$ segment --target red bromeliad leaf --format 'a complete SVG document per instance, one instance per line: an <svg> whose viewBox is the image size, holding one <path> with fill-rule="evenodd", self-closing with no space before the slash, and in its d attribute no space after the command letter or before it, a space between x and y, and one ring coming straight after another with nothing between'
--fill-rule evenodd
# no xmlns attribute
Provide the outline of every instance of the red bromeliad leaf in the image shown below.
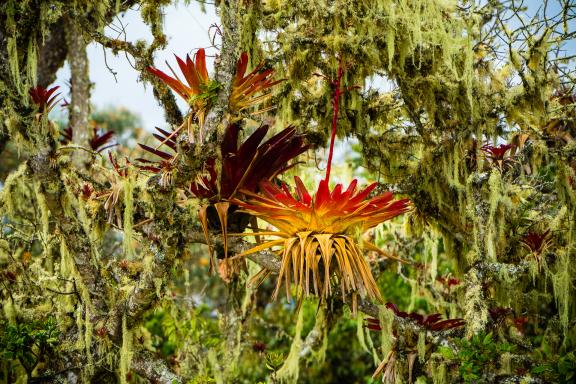
<svg viewBox="0 0 576 384"><path fill-rule="evenodd" d="M272 80L273 69L262 70L263 63L259 64L253 71L246 75L248 60L248 56L244 51L240 57L237 64L236 73L230 97L230 107L237 112L260 104L271 97L271 94L267 91L275 85L284 80ZM255 112L255 113L261 113L270 109L269 108ZM260 92L263 93L259 96L255 95Z"/></svg>
<svg viewBox="0 0 576 384"><path fill-rule="evenodd" d="M141 143L138 143L139 147L160 159L154 160L150 160L143 158L139 158L135 159L141 164L136 164L137 167L142 170L151 172L162 175L160 181L163 186L171 185L173 173L176 168L175 162L176 154L165 152ZM160 133L153 133L154 138L174 151L177 149L177 145L173 138L173 134L157 127L156 130Z"/></svg>
<svg viewBox="0 0 576 384"><path fill-rule="evenodd" d="M432 331L442 331L461 327L465 325L465 321L462 319L453 319L441 320L441 315L437 313L429 315L423 315L413 312L409 313L400 311L396 305L392 303L387 303L386 307L394 312L397 317L413 320L420 326ZM367 323L366 327L372 330L380 331L382 329L378 319L370 318L366 318Z"/></svg>
<svg viewBox="0 0 576 384"><path fill-rule="evenodd" d="M533 232L533 231L526 233L519 241L528 248L531 252L535 254L539 254L546 249L550 242L550 231L549 229L542 233Z"/></svg>
<svg viewBox="0 0 576 384"><path fill-rule="evenodd" d="M103 132L102 134L99 134L99 130L96 126L93 129L93 135L89 142L89 144L92 150L99 153L106 149L114 145L108 145L114 135L114 132L110 131Z"/></svg>
<svg viewBox="0 0 576 384"><path fill-rule="evenodd" d="M161 159L162 160L156 161L152 161L147 159L141 158L137 158L136 160L142 163L151 164L156 164L159 171L162 167L162 161L169 161L173 159L175 155L167 152L156 149L141 143L137 144L144 150ZM155 139L162 143L166 145L173 150L176 151L177 146L175 141L171 138L172 134L160 128L156 127L156 129L160 134L154 133L153 135ZM136 165L140 168L143 168L139 165ZM158 171L154 173L158 173Z"/></svg>
<svg viewBox="0 0 576 384"><path fill-rule="evenodd" d="M68 127L62 130L61 132L62 138L60 139L60 143L63 145L67 145L71 143L73 140L73 130L71 126L68 126Z"/></svg>
<svg viewBox="0 0 576 384"><path fill-rule="evenodd" d="M103 132L101 135L99 132L101 130L94 126L92 136L89 141L90 148L95 152L99 153L117 144L112 144L108 145L114 135L114 132L110 131ZM70 126L61 131L62 138L60 140L61 145L67 145L72 143L74 134L73 130Z"/></svg>
<svg viewBox="0 0 576 384"><path fill-rule="evenodd" d="M209 78L206 70L205 55L204 49L199 49L195 56L195 62L187 55L185 61L175 55L176 60L181 71L187 83L185 85L172 70L174 77L169 75L164 72L153 67L148 67L147 70L159 78L187 102L193 107L193 102L194 98L202 93L204 88L209 84Z"/></svg>
<svg viewBox="0 0 576 384"><path fill-rule="evenodd" d="M55 86L51 88L47 89L40 86L29 89L29 94L36 105L40 113L49 113L59 101L58 97L61 93L54 94L59 87L60 86Z"/></svg>
<svg viewBox="0 0 576 384"><path fill-rule="evenodd" d="M187 102L192 109L193 116L195 116L200 126L203 126L205 116L211 105L210 101L217 96L218 87L215 82L210 80L206 67L206 57L204 49L199 49L196 53L194 62L188 54L185 61L175 55L177 63L186 81L186 84L178 77L169 65L168 66L175 77L171 76L162 71L152 67L148 67L147 70L159 78Z"/></svg>
<svg viewBox="0 0 576 384"><path fill-rule="evenodd" d="M374 318L367 318L365 319L366 323L365 327L371 330L377 331L381 331L382 329L379 320Z"/></svg>
<svg viewBox="0 0 576 384"><path fill-rule="evenodd" d="M498 146L494 146L490 145L487 144L482 147L481 150L486 153L487 156L494 161L503 161L506 154L512 147L512 145L508 144L502 144Z"/></svg>

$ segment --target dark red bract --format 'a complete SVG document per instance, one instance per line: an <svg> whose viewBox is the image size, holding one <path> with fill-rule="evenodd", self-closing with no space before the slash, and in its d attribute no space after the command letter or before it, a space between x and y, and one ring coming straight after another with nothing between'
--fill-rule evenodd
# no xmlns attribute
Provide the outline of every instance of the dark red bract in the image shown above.
<svg viewBox="0 0 576 384"><path fill-rule="evenodd" d="M51 88L47 89L40 86L29 89L29 94L36 105L40 113L49 113L59 101L58 96L61 94L59 93L54 94L59 87L60 86L55 86Z"/></svg>

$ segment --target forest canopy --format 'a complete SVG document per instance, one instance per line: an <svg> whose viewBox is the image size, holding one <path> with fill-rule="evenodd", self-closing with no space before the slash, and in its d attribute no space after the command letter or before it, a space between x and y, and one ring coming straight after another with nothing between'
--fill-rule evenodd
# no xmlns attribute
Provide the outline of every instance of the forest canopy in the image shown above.
<svg viewBox="0 0 576 384"><path fill-rule="evenodd" d="M1 383L572 383L576 381L576 101L574 62L576 55L576 4L570 0L233 0L199 1L203 9L214 9L220 20L207 30L210 46L191 46L163 63L156 57L168 44L163 17L170 6L191 7L192 0L4 0L0 5L0 373ZM87 49L90 44L127 59L164 112L165 124L151 132L142 129L137 113L116 105L103 110L94 107ZM137 12L153 37L147 42L107 28L128 12ZM55 84L57 73L64 65L70 69L69 82Z"/></svg>

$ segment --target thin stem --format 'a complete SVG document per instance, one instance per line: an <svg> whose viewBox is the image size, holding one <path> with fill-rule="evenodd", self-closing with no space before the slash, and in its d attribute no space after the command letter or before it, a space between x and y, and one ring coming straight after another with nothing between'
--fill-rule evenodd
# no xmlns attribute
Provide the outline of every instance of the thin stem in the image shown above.
<svg viewBox="0 0 576 384"><path fill-rule="evenodd" d="M334 144L336 135L337 121L338 112L339 108L339 102L341 91L341 80L343 73L342 64L340 61L338 68L337 78L334 84L336 89L333 100L334 109L333 114L332 128L330 145L329 154L326 171L326 175L325 179L328 184L329 182L330 174L333 155Z"/></svg>

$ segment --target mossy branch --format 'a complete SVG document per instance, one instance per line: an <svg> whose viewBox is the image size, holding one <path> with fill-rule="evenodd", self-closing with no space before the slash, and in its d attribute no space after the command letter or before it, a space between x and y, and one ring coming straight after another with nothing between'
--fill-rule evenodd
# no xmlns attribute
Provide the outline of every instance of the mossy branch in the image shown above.
<svg viewBox="0 0 576 384"><path fill-rule="evenodd" d="M184 382L182 378L172 372L163 360L155 358L153 354L149 352L144 352L137 354L132 358L131 365L131 369L132 369L141 376L149 380L149 382L159 384L181 384Z"/></svg>

